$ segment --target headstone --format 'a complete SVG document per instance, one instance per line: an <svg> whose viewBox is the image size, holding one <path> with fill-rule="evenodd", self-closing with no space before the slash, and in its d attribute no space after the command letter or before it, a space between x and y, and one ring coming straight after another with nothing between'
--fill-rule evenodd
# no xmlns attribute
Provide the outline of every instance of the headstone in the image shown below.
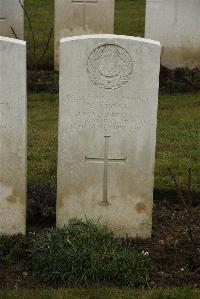
<svg viewBox="0 0 200 299"><path fill-rule="evenodd" d="M11 0L0 0L0 36L10 37L11 38L15 38L23 40L24 38L24 11L22 6L24 1L22 0Z"/></svg>
<svg viewBox="0 0 200 299"><path fill-rule="evenodd" d="M59 70L59 52L60 40L61 38L75 36L87 34L110 33L114 33L114 12L115 0L55 0L55 33L54 60L54 64L55 70Z"/></svg>
<svg viewBox="0 0 200 299"><path fill-rule="evenodd" d="M196 67L200 67L200 0L147 0L146 9L146 14L145 37L148 38L160 41L162 47L161 64L171 69L174 69L180 67L187 67L191 69Z"/></svg>
<svg viewBox="0 0 200 299"><path fill-rule="evenodd" d="M0 115L0 235L7 234L7 235L20 233L24 234L26 226L26 45L24 41L17 40L4 37L0 37Z"/></svg>
<svg viewBox="0 0 200 299"><path fill-rule="evenodd" d="M157 108L159 80L160 54L160 43L140 38L112 35L91 35L86 36L62 39L61 44L59 128L58 173L57 226L63 225L74 219L92 219L108 225L120 236L139 237L145 238L151 236L154 168L156 136Z"/></svg>

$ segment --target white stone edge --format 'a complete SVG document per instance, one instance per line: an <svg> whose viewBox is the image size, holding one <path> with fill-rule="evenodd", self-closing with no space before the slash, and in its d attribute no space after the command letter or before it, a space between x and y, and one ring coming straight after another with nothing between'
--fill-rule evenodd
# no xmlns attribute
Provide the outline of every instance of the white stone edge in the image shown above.
<svg viewBox="0 0 200 299"><path fill-rule="evenodd" d="M115 39L128 40L140 42L157 45L157 46L161 46L160 42L158 41L153 40L145 38L129 36L122 35L108 34L92 34L90 35L83 35L70 37L62 38L60 41L60 43L64 43L66 42L79 40L96 39Z"/></svg>
<svg viewBox="0 0 200 299"><path fill-rule="evenodd" d="M0 37L0 41L3 41L12 43L21 45L25 46L26 45L26 41L21 40L7 37L1 36Z"/></svg>

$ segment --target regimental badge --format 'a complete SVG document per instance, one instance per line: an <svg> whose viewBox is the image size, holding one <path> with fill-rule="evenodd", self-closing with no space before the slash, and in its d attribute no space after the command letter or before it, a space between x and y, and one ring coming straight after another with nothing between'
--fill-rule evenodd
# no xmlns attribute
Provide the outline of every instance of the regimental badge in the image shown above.
<svg viewBox="0 0 200 299"><path fill-rule="evenodd" d="M100 88L111 90L118 89L128 82L131 75L133 71L133 62L131 57L129 53L125 49L120 46L113 44L106 44L101 46L100 46L93 50L89 56L88 60L87 69L92 82Z"/></svg>

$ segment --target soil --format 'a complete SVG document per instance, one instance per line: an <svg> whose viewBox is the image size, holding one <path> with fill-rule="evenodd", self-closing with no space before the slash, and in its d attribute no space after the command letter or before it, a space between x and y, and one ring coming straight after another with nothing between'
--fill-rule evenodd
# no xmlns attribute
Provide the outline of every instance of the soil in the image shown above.
<svg viewBox="0 0 200 299"><path fill-rule="evenodd" d="M59 77L58 73L50 70L28 70L27 75L27 79L28 91L37 93L41 92L58 93Z"/></svg>
<svg viewBox="0 0 200 299"><path fill-rule="evenodd" d="M173 71L161 66L160 77L160 93L167 92L171 93L180 92L195 92L200 91L200 69L195 69L191 70L187 69L182 69L180 68ZM31 92L43 92L58 93L59 77L58 73L50 70L28 70L28 90Z"/></svg>
<svg viewBox="0 0 200 299"><path fill-rule="evenodd" d="M165 67L161 66L160 73L160 81L159 79L160 85L160 93L164 93L169 92L167 93L186 92L196 92L200 91L200 69L196 68L192 70L182 68L178 68L174 70L170 70Z"/></svg>
<svg viewBox="0 0 200 299"><path fill-rule="evenodd" d="M147 287L162 287L187 286L200 287L200 228L199 224L200 208L200 193L193 193L186 209L181 201L177 196L175 192L166 192L156 190L154 196L153 223L153 230L152 239L146 240L124 240L124 242L129 242L133 248L142 251L148 252L153 262L153 267L150 281L147 282ZM5 243L5 252L1 245L2 239L0 239L0 288L39 288L52 287L52 284L46 283L31 272L28 262L28 249L32 241L37 235L42 233L50 228L55 226L55 209L56 189L50 185L38 184L30 184L28 188L28 228L26 236L11 237L5 242L13 242L10 247ZM15 247L14 253L10 254L9 250L13 250ZM186 193L182 196L186 199ZM19 247L15 248L19 242Z"/></svg>

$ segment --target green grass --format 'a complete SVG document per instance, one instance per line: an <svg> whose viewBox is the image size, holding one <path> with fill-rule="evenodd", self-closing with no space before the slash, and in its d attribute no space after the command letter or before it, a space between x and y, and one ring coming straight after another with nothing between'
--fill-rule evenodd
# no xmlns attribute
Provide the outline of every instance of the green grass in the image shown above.
<svg viewBox="0 0 200 299"><path fill-rule="evenodd" d="M41 93L39 94L29 94L28 101L28 181L44 182L48 182L52 184L56 184L57 146L57 138L58 116L58 96L46 93Z"/></svg>
<svg viewBox="0 0 200 299"><path fill-rule="evenodd" d="M169 189L174 188L171 177L167 173L167 168L170 168L172 172L176 175L178 181L182 187L182 189L186 189L188 169L192 167L193 185L193 190L199 190L200 184L199 176L200 174L200 165L199 156L200 150L199 146L200 134L200 105L199 107L200 99L200 94L177 94L175 95L166 95L160 96L159 101L158 121L157 138L156 164L155 171L155 187L159 189Z"/></svg>
<svg viewBox="0 0 200 299"><path fill-rule="evenodd" d="M134 250L130 245L126 244L120 239L116 238L113 231L107 227L92 221L79 222L74 221L66 226L50 230L44 234L37 236L32 243L29 250L30 255L29 257L32 271L45 281L48 281L57 285L68 286L90 286L96 284L102 285L106 284L130 287L146 286L146 282L149 278L152 267L152 262L150 258L142 253L138 250Z"/></svg>
<svg viewBox="0 0 200 299"><path fill-rule="evenodd" d="M168 167L176 174L182 188L185 189L185 185L187 181L188 168L192 168L193 178L193 189L196 190L200 188L199 163L199 151L200 107L199 109L200 94L187 93L189 94L164 95L160 96L159 101L157 140L156 162L155 173L155 188L160 189L174 189L174 185L170 177L167 172ZM56 181L57 149L58 104L58 96L44 93L38 94L29 94L28 103L28 180L34 182L48 182L55 185Z"/></svg>
<svg viewBox="0 0 200 299"><path fill-rule="evenodd" d="M28 49L28 62L30 66L35 61L37 61L42 54L46 44L49 34L51 30L54 26L54 0L41 0L37 1L33 0L25 0L25 7L30 17L34 33L35 38L36 50L36 58L34 58L33 44L33 40L31 34L29 34L29 24L27 18L25 18L25 37L27 41ZM138 36L144 36L145 7L145 0L116 0L115 13L115 33L120 34ZM53 34L46 54L44 58L41 62L44 68L53 68Z"/></svg>
<svg viewBox="0 0 200 299"><path fill-rule="evenodd" d="M54 26L54 0L41 0L37 1L33 0L25 0L25 8L30 18L34 34L35 40L35 44L36 48L35 57L34 56L34 49L33 51L34 46L33 39L31 33L29 33L29 23L26 16L25 19L25 39L27 40L28 56L28 61L29 65L32 64L38 60L42 54L45 48L47 41L49 35L51 30ZM48 67L53 67L53 34L49 45L48 50L42 62L43 66Z"/></svg>
<svg viewBox="0 0 200 299"><path fill-rule="evenodd" d="M185 289L167 289L153 290L148 292L126 289L120 289L108 288L106 289L100 288L96 289L71 289L51 290L53 289L45 290L32 290L6 291L0 292L0 298L3 299L200 299L200 290L196 289L197 290Z"/></svg>
<svg viewBox="0 0 200 299"><path fill-rule="evenodd" d="M118 34L143 37L144 35L145 19L145 6L146 0L116 0L115 13L115 33Z"/></svg>

